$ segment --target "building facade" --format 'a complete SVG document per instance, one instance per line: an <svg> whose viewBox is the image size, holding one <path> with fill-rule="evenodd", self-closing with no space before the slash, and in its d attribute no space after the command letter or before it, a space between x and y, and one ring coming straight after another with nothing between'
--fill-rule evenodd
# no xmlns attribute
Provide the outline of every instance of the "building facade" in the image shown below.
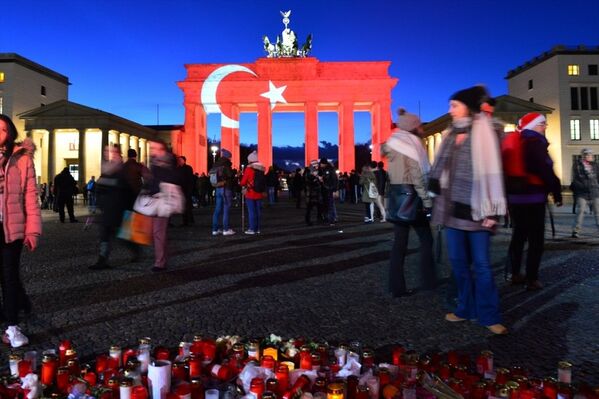
<svg viewBox="0 0 599 399"><path fill-rule="evenodd" d="M562 185L568 186L571 181L571 169L573 161L580 153L583 148L590 148L599 155L599 101L598 97L599 85L599 46L581 46L575 47L557 46L552 49L536 57L522 65L508 72L507 77L509 94L532 103L538 103L552 108L553 112L547 116L548 120L547 138L551 144L549 150L555 164L555 172L562 180Z"/></svg>
<svg viewBox="0 0 599 399"><path fill-rule="evenodd" d="M18 118L18 115L26 111L58 101L68 99L68 89L70 84L68 78L50 69L14 53L0 53L0 113L7 115L12 119L21 135L20 139L24 138L24 121Z"/></svg>
<svg viewBox="0 0 599 399"><path fill-rule="evenodd" d="M124 158L131 147L138 152L138 161L147 164L149 157L149 141L159 138L170 142L170 133L161 135L153 129L109 113L65 100L61 100L43 107L39 107L19 115L25 126L27 136L31 137L37 147L37 152L34 160L39 182L51 182L56 174L67 166L80 187L93 176L99 177L103 150L106 145L119 144Z"/></svg>

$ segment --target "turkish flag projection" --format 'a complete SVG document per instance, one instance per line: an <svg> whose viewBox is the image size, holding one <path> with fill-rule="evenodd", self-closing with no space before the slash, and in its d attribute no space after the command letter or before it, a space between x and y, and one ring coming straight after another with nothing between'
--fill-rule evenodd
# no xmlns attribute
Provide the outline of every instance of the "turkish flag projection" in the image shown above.
<svg viewBox="0 0 599 399"><path fill-rule="evenodd" d="M185 119L185 132L181 147L175 151L184 154L197 172L205 172L207 168L206 125L206 114L221 113L221 147L231 151L234 166L239 168L239 113L244 112L254 112L258 114L258 152L260 161L267 167L272 165L272 112L303 112L305 116L305 130L306 165L312 159L318 159L318 111L339 112L339 170L348 171L354 168L354 134L353 111L370 111L372 120L373 158L378 159L378 146L389 136L391 91L398 81L388 75L389 62L319 62L315 57L302 58L260 58L253 64L187 64L188 77L177 84L184 91Z"/></svg>

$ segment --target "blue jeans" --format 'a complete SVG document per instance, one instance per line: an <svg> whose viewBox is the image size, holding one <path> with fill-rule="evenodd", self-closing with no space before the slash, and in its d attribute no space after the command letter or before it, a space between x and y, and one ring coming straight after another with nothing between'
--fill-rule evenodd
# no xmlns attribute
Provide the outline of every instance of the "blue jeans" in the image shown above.
<svg viewBox="0 0 599 399"><path fill-rule="evenodd" d="M221 212L222 214L222 227L223 231L230 229L229 228L229 212L232 202L232 192L230 189L226 189L222 187L217 187L215 191L216 206L213 214L212 227L212 231L216 231L219 230L219 223Z"/></svg>
<svg viewBox="0 0 599 399"><path fill-rule="evenodd" d="M255 232L260 231L260 224L261 206L262 200L250 199L246 198L246 202L248 210L249 220L249 229Z"/></svg>
<svg viewBox="0 0 599 399"><path fill-rule="evenodd" d="M486 231L466 231L450 228L446 228L448 255L454 274L458 290L458 303L455 313L458 317L469 319L477 319L480 324L486 326L501 323L501 317L499 307L499 297L491 267L489 253L490 233Z"/></svg>
<svg viewBox="0 0 599 399"><path fill-rule="evenodd" d="M269 186L268 189L268 200L270 205L274 204L275 202L275 189L277 188Z"/></svg>

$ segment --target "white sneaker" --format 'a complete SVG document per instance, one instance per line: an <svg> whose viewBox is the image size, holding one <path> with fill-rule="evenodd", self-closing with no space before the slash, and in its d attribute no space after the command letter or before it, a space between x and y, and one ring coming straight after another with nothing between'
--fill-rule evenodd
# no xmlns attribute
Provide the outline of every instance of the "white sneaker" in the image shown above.
<svg viewBox="0 0 599 399"><path fill-rule="evenodd" d="M257 233L253 231L254 230L249 229L244 232L244 233L248 235L253 235Z"/></svg>
<svg viewBox="0 0 599 399"><path fill-rule="evenodd" d="M29 342L28 338L23 334L18 326L9 326L5 332L5 335L9 342L12 348L17 348L28 344Z"/></svg>
<svg viewBox="0 0 599 399"><path fill-rule="evenodd" d="M212 236L216 236L224 233L223 232L223 231L219 229L220 230L214 231L212 231Z"/></svg>
<svg viewBox="0 0 599 399"><path fill-rule="evenodd" d="M231 229L229 229L222 232L223 237L224 236L234 235L235 233L236 232Z"/></svg>

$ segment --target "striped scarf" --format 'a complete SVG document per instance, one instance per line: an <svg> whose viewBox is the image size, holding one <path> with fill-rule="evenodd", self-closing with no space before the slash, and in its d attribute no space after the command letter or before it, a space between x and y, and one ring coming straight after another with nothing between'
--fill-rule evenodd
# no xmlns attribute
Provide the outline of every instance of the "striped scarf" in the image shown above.
<svg viewBox="0 0 599 399"><path fill-rule="evenodd" d="M464 130L465 126L471 123L470 134L471 138L470 149L471 156L472 178L470 182L462 182L470 187L459 187L469 193L468 204L471 209L471 216L474 221L479 221L486 218L506 214L506 205L502 169L498 140L488 117L478 113L474 118L461 121L456 121L452 127L452 132L444 138L437 158L430 173L430 189L436 194L440 194L442 188L447 188L455 182L445 181L446 171L451 165L450 159L452 158L455 142L456 132ZM452 187L452 192L456 192L456 187Z"/></svg>

